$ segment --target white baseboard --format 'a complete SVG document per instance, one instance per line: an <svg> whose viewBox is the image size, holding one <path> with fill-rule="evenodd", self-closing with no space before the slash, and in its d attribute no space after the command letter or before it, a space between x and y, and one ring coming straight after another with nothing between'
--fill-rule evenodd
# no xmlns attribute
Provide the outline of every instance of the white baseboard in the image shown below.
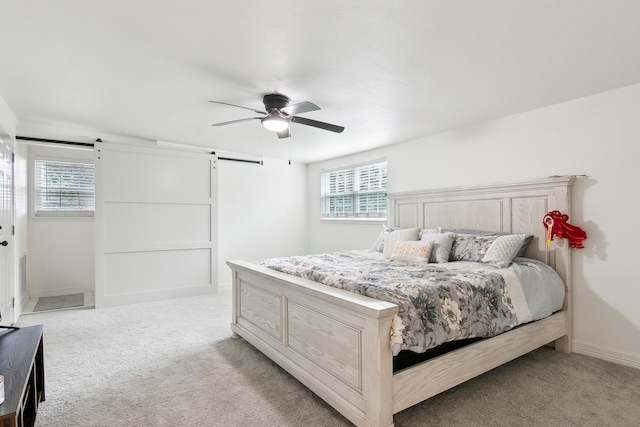
<svg viewBox="0 0 640 427"><path fill-rule="evenodd" d="M25 309L25 308L30 301L31 300L31 296L29 291L27 291L25 295L23 295L18 306L19 313L15 313L16 317L16 318L20 316Z"/></svg>
<svg viewBox="0 0 640 427"><path fill-rule="evenodd" d="M593 357L627 366L628 366L640 369L640 355L635 355L616 350L602 348L587 344L573 341L573 352Z"/></svg>
<svg viewBox="0 0 640 427"><path fill-rule="evenodd" d="M188 297L204 295L217 292L217 286L213 286L209 284L197 285L192 286L168 289L161 289L142 292L124 293L104 295L100 295L97 290L95 294L95 304L96 308L103 308L124 305L135 304L160 301L178 298Z"/></svg>
<svg viewBox="0 0 640 427"><path fill-rule="evenodd" d="M224 283L219 283L218 285L218 289L219 291L224 290L231 290L232 288L232 284L231 282L228 282Z"/></svg>

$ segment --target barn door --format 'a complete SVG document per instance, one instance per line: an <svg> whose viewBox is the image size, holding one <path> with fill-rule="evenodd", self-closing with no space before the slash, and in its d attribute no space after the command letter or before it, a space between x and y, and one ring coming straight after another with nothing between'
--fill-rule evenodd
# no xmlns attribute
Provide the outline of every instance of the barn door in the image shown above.
<svg viewBox="0 0 640 427"><path fill-rule="evenodd" d="M97 308L204 294L217 291L217 158L214 154L150 146L139 146L98 142L96 146L96 288L95 301Z"/></svg>
<svg viewBox="0 0 640 427"><path fill-rule="evenodd" d="M12 139L0 126L0 247L0 324L8 325L14 322L13 302L15 289L13 277L14 263L13 232L13 172Z"/></svg>

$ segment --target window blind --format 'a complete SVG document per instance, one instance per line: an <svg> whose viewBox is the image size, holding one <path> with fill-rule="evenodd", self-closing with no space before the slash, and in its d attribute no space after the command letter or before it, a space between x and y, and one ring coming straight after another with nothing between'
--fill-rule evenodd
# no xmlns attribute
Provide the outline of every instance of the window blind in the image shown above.
<svg viewBox="0 0 640 427"><path fill-rule="evenodd" d="M383 161L374 163L359 165L337 170L328 171L321 173L321 218L386 218L387 200L386 194L387 186L387 162Z"/></svg>
<svg viewBox="0 0 640 427"><path fill-rule="evenodd" d="M41 217L94 216L95 206L95 168L94 164L65 162L44 160L35 160L35 216Z"/></svg>

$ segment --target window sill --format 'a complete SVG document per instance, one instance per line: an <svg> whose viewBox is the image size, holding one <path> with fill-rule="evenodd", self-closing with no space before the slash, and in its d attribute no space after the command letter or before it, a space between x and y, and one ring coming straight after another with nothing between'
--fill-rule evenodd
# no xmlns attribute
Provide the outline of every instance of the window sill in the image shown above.
<svg viewBox="0 0 640 427"><path fill-rule="evenodd" d="M320 223L348 223L369 224L386 224L387 220L386 218L320 218Z"/></svg>
<svg viewBox="0 0 640 427"><path fill-rule="evenodd" d="M51 220L55 221L66 220L95 220L95 216L41 216L31 215L31 219L37 221L47 221Z"/></svg>

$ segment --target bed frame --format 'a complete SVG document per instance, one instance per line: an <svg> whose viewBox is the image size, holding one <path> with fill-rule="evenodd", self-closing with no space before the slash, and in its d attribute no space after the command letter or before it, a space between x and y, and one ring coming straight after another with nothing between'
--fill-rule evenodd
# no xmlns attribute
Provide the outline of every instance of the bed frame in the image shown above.
<svg viewBox="0 0 640 427"><path fill-rule="evenodd" d="M539 180L509 184L439 189L389 194L389 226L431 228L435 226L527 233L535 236L525 256L543 261L555 268L565 282L567 294L562 310L547 318L524 325L492 338L485 339L394 373L389 338L391 322L398 309L396 305L337 289L242 261L228 261L233 273L233 317L231 327L235 335L244 338L313 391L357 426L392 427L394 414L544 345L553 344L558 351L571 352L571 253L566 241L555 241L547 248L542 217L553 208L570 215L570 189L575 176L559 176Z"/></svg>

